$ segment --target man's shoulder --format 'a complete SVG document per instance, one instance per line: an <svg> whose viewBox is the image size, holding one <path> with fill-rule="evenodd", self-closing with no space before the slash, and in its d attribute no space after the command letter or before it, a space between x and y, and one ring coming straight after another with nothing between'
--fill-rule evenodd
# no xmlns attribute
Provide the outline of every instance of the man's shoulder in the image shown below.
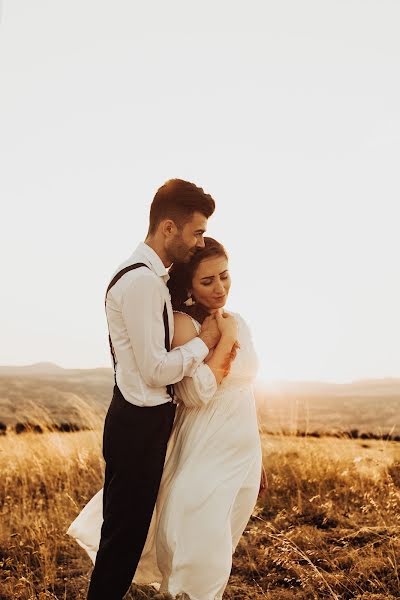
<svg viewBox="0 0 400 600"><path fill-rule="evenodd" d="M147 274L151 273L155 275L150 266L146 264L143 260L134 260L130 259L123 262L118 267L114 272L113 277L122 271L131 267L123 276L130 274L138 276L139 275Z"/></svg>
<svg viewBox="0 0 400 600"><path fill-rule="evenodd" d="M110 290L107 297L109 298L110 296L116 300L121 299L128 292L133 289L140 291L142 288L144 293L148 292L152 289L157 289L162 283L161 279L146 265L146 266L131 269L125 272L117 281ZM132 265L138 263L134 262L123 262L118 268L113 275L113 278L123 270Z"/></svg>
<svg viewBox="0 0 400 600"><path fill-rule="evenodd" d="M129 270L118 280L122 282L122 287L126 287L131 285L133 281L134 283L139 285L143 283L154 282L154 285L161 283L160 279L149 266L144 266Z"/></svg>

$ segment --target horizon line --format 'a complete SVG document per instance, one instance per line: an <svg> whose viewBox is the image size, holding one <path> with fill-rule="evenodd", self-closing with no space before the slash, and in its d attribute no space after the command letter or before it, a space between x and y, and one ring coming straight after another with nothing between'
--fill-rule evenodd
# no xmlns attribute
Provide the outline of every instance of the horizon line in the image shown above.
<svg viewBox="0 0 400 600"><path fill-rule="evenodd" d="M350 380L314 379L281 379L271 379L264 377L256 377L255 386L262 384L271 385L284 384L296 384L309 383L316 384L345 385L357 383L363 383L375 381L396 380L400 380L400 374L398 375L372 376L368 376L357 378ZM82 367L64 367L51 361L40 361L35 363L23 364L8 364L0 365L0 370L9 369L26 369L38 367L47 367L50 369L67 371L72 370L88 371L89 370L104 370L104 369L112 371L112 366Z"/></svg>

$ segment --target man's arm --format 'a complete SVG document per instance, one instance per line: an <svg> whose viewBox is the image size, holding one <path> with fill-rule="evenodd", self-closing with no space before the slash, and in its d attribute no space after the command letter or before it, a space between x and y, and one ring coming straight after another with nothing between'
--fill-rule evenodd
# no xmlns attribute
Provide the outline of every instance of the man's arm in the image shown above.
<svg viewBox="0 0 400 600"><path fill-rule="evenodd" d="M147 385L154 387L160 387L178 382L185 376L190 375L208 354L209 348L203 340L197 337L185 344L168 352L165 348L165 333L163 320L164 296L157 280L151 273L145 272L137 278L124 290L121 303L122 316L129 336L130 342L140 373Z"/></svg>

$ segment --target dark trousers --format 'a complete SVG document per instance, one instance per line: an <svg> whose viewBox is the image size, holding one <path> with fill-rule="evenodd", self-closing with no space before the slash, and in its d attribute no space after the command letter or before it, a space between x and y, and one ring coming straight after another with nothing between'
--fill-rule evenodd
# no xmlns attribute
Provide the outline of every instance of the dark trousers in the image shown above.
<svg viewBox="0 0 400 600"><path fill-rule="evenodd" d="M172 402L152 407L138 407L126 401L116 385L112 400L105 420L103 440L103 455L106 462L103 504L103 521L100 544L87 596L88 600L121 600L128 590L136 570L146 539L158 492L164 464L167 444L174 420L175 406Z"/></svg>

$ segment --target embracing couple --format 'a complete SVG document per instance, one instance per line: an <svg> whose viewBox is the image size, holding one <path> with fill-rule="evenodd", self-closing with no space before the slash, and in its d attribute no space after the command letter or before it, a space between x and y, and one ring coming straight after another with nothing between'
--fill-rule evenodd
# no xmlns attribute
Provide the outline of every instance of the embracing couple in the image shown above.
<svg viewBox="0 0 400 600"><path fill-rule="evenodd" d="M257 359L248 326L240 315L223 311L231 284L226 249L214 239L203 237L216 205L211 196L190 182L176 179L166 182L157 192L151 205L149 230L145 242L140 244L129 259L119 267L106 291L106 309L115 374L114 394L105 419L103 442L105 465L104 487L91 499L67 531L86 550L94 563L87 600L121 600L132 583L160 583L160 592L169 592L173 597L191 600L220 600L229 579L233 553L253 511L259 493L265 484L253 387L257 369Z"/></svg>

